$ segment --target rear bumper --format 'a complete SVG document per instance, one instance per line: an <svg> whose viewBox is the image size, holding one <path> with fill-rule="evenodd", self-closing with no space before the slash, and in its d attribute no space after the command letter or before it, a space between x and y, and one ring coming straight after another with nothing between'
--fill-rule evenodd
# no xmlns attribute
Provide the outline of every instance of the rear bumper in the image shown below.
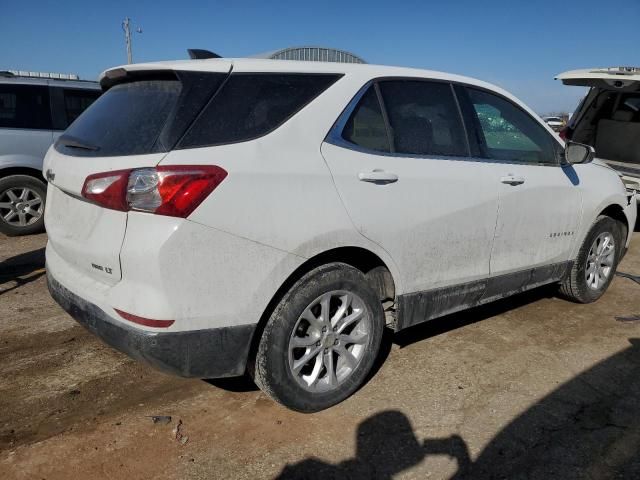
<svg viewBox="0 0 640 480"><path fill-rule="evenodd" d="M245 325L177 332L156 332L134 328L114 322L109 315L96 305L81 298L67 289L48 271L47 276L49 291L58 304L83 326L108 344L136 359L143 361L160 370L183 377L216 378L242 375L245 369L255 325Z"/></svg>

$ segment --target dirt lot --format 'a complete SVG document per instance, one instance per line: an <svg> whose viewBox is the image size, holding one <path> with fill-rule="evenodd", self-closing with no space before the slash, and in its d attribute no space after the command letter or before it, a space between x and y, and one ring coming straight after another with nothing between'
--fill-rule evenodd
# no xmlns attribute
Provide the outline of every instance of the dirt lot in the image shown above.
<svg viewBox="0 0 640 480"><path fill-rule="evenodd" d="M438 320L385 339L384 362L367 385L345 403L313 416L293 413L271 402L246 379L205 382L170 377L137 363L99 342L68 317L48 296L44 274L44 235L14 239L0 237L0 370L0 479L139 478L171 479L264 478L640 478L640 321L618 321L614 317L640 315L640 284L617 276L606 296L594 305L575 305L553 297L553 290L542 289L495 304ZM619 271L640 275L640 233L636 233L632 246ZM151 415L171 415L170 423L153 423ZM182 442L172 432L181 421Z"/></svg>

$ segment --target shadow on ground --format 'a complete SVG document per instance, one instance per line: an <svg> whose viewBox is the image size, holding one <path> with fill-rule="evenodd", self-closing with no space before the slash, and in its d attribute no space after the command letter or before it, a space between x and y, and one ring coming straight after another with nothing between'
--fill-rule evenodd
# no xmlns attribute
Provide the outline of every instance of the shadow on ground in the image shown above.
<svg viewBox="0 0 640 480"><path fill-rule="evenodd" d="M572 379L529 408L497 434L475 460L471 459L465 440L457 435L446 438L418 438L413 430L409 419L400 411L383 411L363 421L358 427L355 440L357 452L355 458L333 465L316 458L309 458L293 465L287 465L277 478L281 480L326 478L337 479L391 479L395 475L418 465L433 455L445 455L457 461L457 471L451 479L509 479L520 478L535 479L564 478L640 478L640 340L631 338L629 347Z"/></svg>
<svg viewBox="0 0 640 480"><path fill-rule="evenodd" d="M206 379L202 381L221 389L232 392L247 392L259 390L249 375L246 374L240 377L235 377L211 379Z"/></svg>
<svg viewBox="0 0 640 480"><path fill-rule="evenodd" d="M44 270L45 262L45 248L41 248L32 251L14 256L3 261L0 265L0 287L10 282L14 282L16 284L6 289L0 289L0 295L1 295L36 280L45 274Z"/></svg>
<svg viewBox="0 0 640 480"><path fill-rule="evenodd" d="M542 299L557 296L557 285L548 285L481 306L476 307L425 322L403 330L395 334L393 341L402 348L409 345L490 318L524 306Z"/></svg>

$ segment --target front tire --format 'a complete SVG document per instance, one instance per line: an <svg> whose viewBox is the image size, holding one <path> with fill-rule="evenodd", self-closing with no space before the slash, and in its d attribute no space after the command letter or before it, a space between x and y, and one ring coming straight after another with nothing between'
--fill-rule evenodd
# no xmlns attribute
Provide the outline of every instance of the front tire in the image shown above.
<svg viewBox="0 0 640 480"><path fill-rule="evenodd" d="M569 274L560 287L561 294L570 300L580 303L590 303L595 301L603 295L609 286L613 278L624 247L624 225L608 216L599 216L587 235L585 239Z"/></svg>
<svg viewBox="0 0 640 480"><path fill-rule="evenodd" d="M319 411L330 407L349 397L364 383L378 355L384 327L384 315L381 303L362 272L348 265L340 263L331 263L312 270L295 283L279 302L267 322L258 347L252 373L256 384L273 399L294 410L307 413Z"/></svg>
<svg viewBox="0 0 640 480"><path fill-rule="evenodd" d="M46 183L34 177L26 175L11 175L0 179L0 232L8 236L17 236L38 233L44 231L44 209L46 198Z"/></svg>

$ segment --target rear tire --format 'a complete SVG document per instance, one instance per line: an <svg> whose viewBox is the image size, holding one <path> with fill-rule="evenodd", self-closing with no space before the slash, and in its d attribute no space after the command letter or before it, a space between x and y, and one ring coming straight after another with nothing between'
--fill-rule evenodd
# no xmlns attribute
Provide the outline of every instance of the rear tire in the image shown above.
<svg viewBox="0 0 640 480"><path fill-rule="evenodd" d="M259 343L254 363L250 371L257 385L270 397L289 408L305 413L316 412L330 407L342 401L351 395L363 384L371 370L379 351L384 325L384 316L381 303L361 271L344 263L331 263L312 270L295 283L276 306L266 325Z"/></svg>
<svg viewBox="0 0 640 480"><path fill-rule="evenodd" d="M624 247L624 225L608 216L599 216L585 238L570 272L566 279L561 283L560 293L569 300L579 303L590 303L595 301L603 295L609 286L613 278Z"/></svg>
<svg viewBox="0 0 640 480"><path fill-rule="evenodd" d="M46 200L46 183L34 177L26 175L11 175L0 179L0 232L8 236L17 236L38 233L44 231L44 208Z"/></svg>

